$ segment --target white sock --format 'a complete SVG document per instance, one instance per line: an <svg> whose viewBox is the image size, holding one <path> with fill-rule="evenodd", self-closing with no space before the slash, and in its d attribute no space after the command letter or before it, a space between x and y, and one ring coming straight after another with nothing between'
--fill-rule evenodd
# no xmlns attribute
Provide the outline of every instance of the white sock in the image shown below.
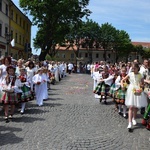
<svg viewBox="0 0 150 150"><path fill-rule="evenodd" d="M118 107L118 109L119 107L118 112L121 112L121 105L119 103Z"/></svg>
<svg viewBox="0 0 150 150"><path fill-rule="evenodd" d="M25 102L21 104L21 111L23 114L25 107L26 103Z"/></svg>
<svg viewBox="0 0 150 150"><path fill-rule="evenodd" d="M123 105L123 114L126 115L126 111L127 109L125 105Z"/></svg>

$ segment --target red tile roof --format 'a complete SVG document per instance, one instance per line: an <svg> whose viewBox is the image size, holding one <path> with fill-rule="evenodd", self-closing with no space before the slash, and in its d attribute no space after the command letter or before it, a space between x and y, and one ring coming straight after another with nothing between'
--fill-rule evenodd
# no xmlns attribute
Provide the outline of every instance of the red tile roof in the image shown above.
<svg viewBox="0 0 150 150"><path fill-rule="evenodd" d="M132 44L136 46L141 45L146 48L150 48L150 42L132 42Z"/></svg>

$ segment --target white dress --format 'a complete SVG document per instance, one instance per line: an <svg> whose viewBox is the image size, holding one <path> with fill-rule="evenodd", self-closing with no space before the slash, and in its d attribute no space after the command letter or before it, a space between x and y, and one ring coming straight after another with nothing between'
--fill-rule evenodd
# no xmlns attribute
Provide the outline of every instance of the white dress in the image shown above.
<svg viewBox="0 0 150 150"><path fill-rule="evenodd" d="M147 98L145 93L143 91L140 96L136 96L133 91L134 88L137 88L135 89L139 88L139 85L142 78L142 75L140 73L136 74L135 74L132 72L128 74L130 83L128 87L125 99L125 105L128 107L133 106L139 108L148 106L147 105Z"/></svg>
<svg viewBox="0 0 150 150"><path fill-rule="evenodd" d="M27 77L29 81L31 89L32 92L33 90L33 83L32 79L36 72L36 68L29 69L31 68L27 67L26 69L27 73Z"/></svg>
<svg viewBox="0 0 150 150"><path fill-rule="evenodd" d="M6 68L7 70L7 66L3 64L1 65L0 66L1 73L0 78L0 84L4 78L5 77L7 73Z"/></svg>
<svg viewBox="0 0 150 150"><path fill-rule="evenodd" d="M44 95L43 90L43 76L39 74L37 74L33 76L32 80L35 85L35 90L36 102L39 106L43 105L43 99ZM36 83L38 82L42 82L38 85Z"/></svg>
<svg viewBox="0 0 150 150"><path fill-rule="evenodd" d="M99 71L95 72L93 74L93 82L94 80L93 85L93 89L94 91L99 82L102 77L100 73L99 72ZM96 94L95 93L94 97L99 99L100 97L100 95Z"/></svg>

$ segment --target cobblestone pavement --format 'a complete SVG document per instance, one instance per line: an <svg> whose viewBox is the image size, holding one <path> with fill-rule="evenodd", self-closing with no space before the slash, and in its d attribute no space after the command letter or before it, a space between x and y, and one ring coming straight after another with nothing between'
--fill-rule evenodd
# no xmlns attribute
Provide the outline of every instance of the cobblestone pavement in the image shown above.
<svg viewBox="0 0 150 150"><path fill-rule="evenodd" d="M108 105L100 104L94 97L92 91L93 85L93 81L89 75L81 74L71 74L66 77L60 82L55 85L51 85L51 89L49 92L49 100L44 101L44 106L40 107L37 106L34 101L27 103L27 109L24 115L20 115L17 110L13 120L8 123L4 123L2 111L0 117L0 149L3 150L150 150L150 131L148 131L140 124L141 120L141 116L138 114L137 124L134 128L133 132L129 133L127 130L127 120L121 117L118 113L114 111L114 105L111 100L108 100Z"/></svg>

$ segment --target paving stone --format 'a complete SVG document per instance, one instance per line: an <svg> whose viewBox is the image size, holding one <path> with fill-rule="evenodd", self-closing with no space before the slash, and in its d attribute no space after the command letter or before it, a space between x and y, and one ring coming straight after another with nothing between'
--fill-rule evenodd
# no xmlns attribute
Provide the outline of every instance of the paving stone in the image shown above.
<svg viewBox="0 0 150 150"><path fill-rule="evenodd" d="M52 85L49 91L49 100L45 101L43 107L38 107L35 103L35 101L29 102L27 103L27 107L24 115L20 115L17 110L14 116L14 120L7 124L3 121L3 112L0 112L1 117L0 120L0 149L3 150L71 150L130 150L134 149L139 150L149 150L150 140L150 132L148 131L140 124L141 120L141 116L139 113L137 120L138 124L134 129L133 133L129 133L127 130L127 120L121 117L118 113L114 111L115 106L111 99L108 99L108 105L100 104L99 101L94 98L93 89L93 81L89 75L83 74L71 74L64 78L58 83L56 85Z"/></svg>

